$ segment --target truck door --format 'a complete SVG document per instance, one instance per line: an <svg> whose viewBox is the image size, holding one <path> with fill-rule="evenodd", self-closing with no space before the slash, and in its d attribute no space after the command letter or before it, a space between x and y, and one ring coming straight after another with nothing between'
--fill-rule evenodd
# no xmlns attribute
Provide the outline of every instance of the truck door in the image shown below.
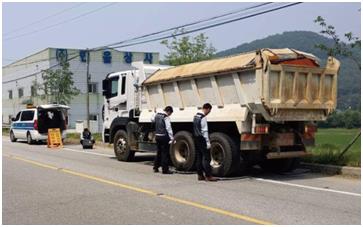
<svg viewBox="0 0 363 227"><path fill-rule="evenodd" d="M122 75L121 75L113 77L109 79L109 89L108 93L106 97L108 105L108 109L115 112L126 110L127 112L127 107L126 86L126 74Z"/></svg>

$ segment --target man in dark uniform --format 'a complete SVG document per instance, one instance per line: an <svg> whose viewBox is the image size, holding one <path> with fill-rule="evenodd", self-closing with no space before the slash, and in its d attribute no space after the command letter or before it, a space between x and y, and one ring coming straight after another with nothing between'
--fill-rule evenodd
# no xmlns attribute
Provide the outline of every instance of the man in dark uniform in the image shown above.
<svg viewBox="0 0 363 227"><path fill-rule="evenodd" d="M219 180L211 175L211 170L210 161L211 163L210 148L211 146L208 133L208 127L206 117L210 112L212 108L211 104L205 103L202 108L202 112L198 112L194 117L193 122L193 127L194 137L196 148L196 163L198 178L198 180L216 181Z"/></svg>
<svg viewBox="0 0 363 227"><path fill-rule="evenodd" d="M157 146L157 154L154 161L154 172L159 172L159 168L161 164L163 174L173 174L169 169L169 145L174 141L172 127L171 129L171 124L169 116L173 113L173 108L170 106L166 106L164 111L153 116L152 121L155 122L155 131Z"/></svg>

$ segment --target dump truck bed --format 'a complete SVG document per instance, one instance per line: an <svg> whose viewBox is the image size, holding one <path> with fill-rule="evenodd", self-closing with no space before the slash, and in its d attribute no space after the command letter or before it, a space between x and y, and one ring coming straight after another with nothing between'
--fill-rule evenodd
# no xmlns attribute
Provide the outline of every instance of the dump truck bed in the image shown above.
<svg viewBox="0 0 363 227"><path fill-rule="evenodd" d="M145 102L141 107L150 111L170 105L177 109L174 115L174 121L185 121L207 101L216 107L208 118L209 121L244 121L249 112L262 114L267 121L301 121L324 120L328 114L336 108L337 90L337 78L340 64L337 59L329 57L325 67L320 67L318 60L314 55L300 51L286 48L287 49L263 49L228 57L193 63L157 71L143 82ZM140 121L147 121L149 113L143 113L140 117Z"/></svg>

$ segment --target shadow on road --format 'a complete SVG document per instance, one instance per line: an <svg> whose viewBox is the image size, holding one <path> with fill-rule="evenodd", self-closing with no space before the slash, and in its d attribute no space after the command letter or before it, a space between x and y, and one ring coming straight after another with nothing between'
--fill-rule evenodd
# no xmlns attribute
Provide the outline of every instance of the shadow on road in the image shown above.
<svg viewBox="0 0 363 227"><path fill-rule="evenodd" d="M252 177L257 178L261 178L274 180L275 179L281 181L286 181L301 179L309 179L329 177L332 175L318 174L320 173L313 173L308 169L303 168L299 168L293 171L280 173L278 172L269 172L264 170L257 165L252 167L245 172L241 172L228 177L223 177L219 179L222 181L235 181L241 180ZM135 157L133 161L135 164L139 164L151 166L153 165L155 154L151 153L138 153ZM196 171L179 171L174 169L174 167L170 167L176 174L185 175L196 174ZM114 156L112 159L116 159Z"/></svg>

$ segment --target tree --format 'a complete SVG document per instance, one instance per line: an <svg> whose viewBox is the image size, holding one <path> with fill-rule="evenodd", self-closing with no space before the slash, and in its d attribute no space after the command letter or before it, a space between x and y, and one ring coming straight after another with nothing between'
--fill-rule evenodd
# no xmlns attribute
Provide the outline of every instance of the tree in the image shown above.
<svg viewBox="0 0 363 227"><path fill-rule="evenodd" d="M202 33L192 38L189 36L184 36L178 39L175 35L170 43L168 40L164 40L160 43L164 45L169 49L167 56L165 56L167 64L175 66L189 63L196 62L209 59L215 54L216 50L211 44L207 44L208 37L203 33ZM177 30L174 34L178 33Z"/></svg>
<svg viewBox="0 0 363 227"><path fill-rule="evenodd" d="M42 77L43 83L41 84L35 81L33 83L36 89L42 91L41 99L47 99L47 102L61 104L69 104L72 98L81 92L74 86L74 82L72 77L73 73L69 69L69 62L62 62L60 65L62 69L51 70L53 69L47 69L42 72Z"/></svg>
<svg viewBox="0 0 363 227"><path fill-rule="evenodd" d="M333 46L329 46L322 44L318 44L314 46L324 51L330 56L342 56L347 57L351 59L356 63L359 68L360 69L361 69L361 65L359 57L354 55L352 49L361 47L361 42L360 38L354 36L352 32L345 33L345 40L347 42L343 42L340 37L336 34L335 27L331 25L328 25L323 17L319 16L314 20L314 22L319 24L322 28L323 29L319 32L322 34L331 38L334 42Z"/></svg>

